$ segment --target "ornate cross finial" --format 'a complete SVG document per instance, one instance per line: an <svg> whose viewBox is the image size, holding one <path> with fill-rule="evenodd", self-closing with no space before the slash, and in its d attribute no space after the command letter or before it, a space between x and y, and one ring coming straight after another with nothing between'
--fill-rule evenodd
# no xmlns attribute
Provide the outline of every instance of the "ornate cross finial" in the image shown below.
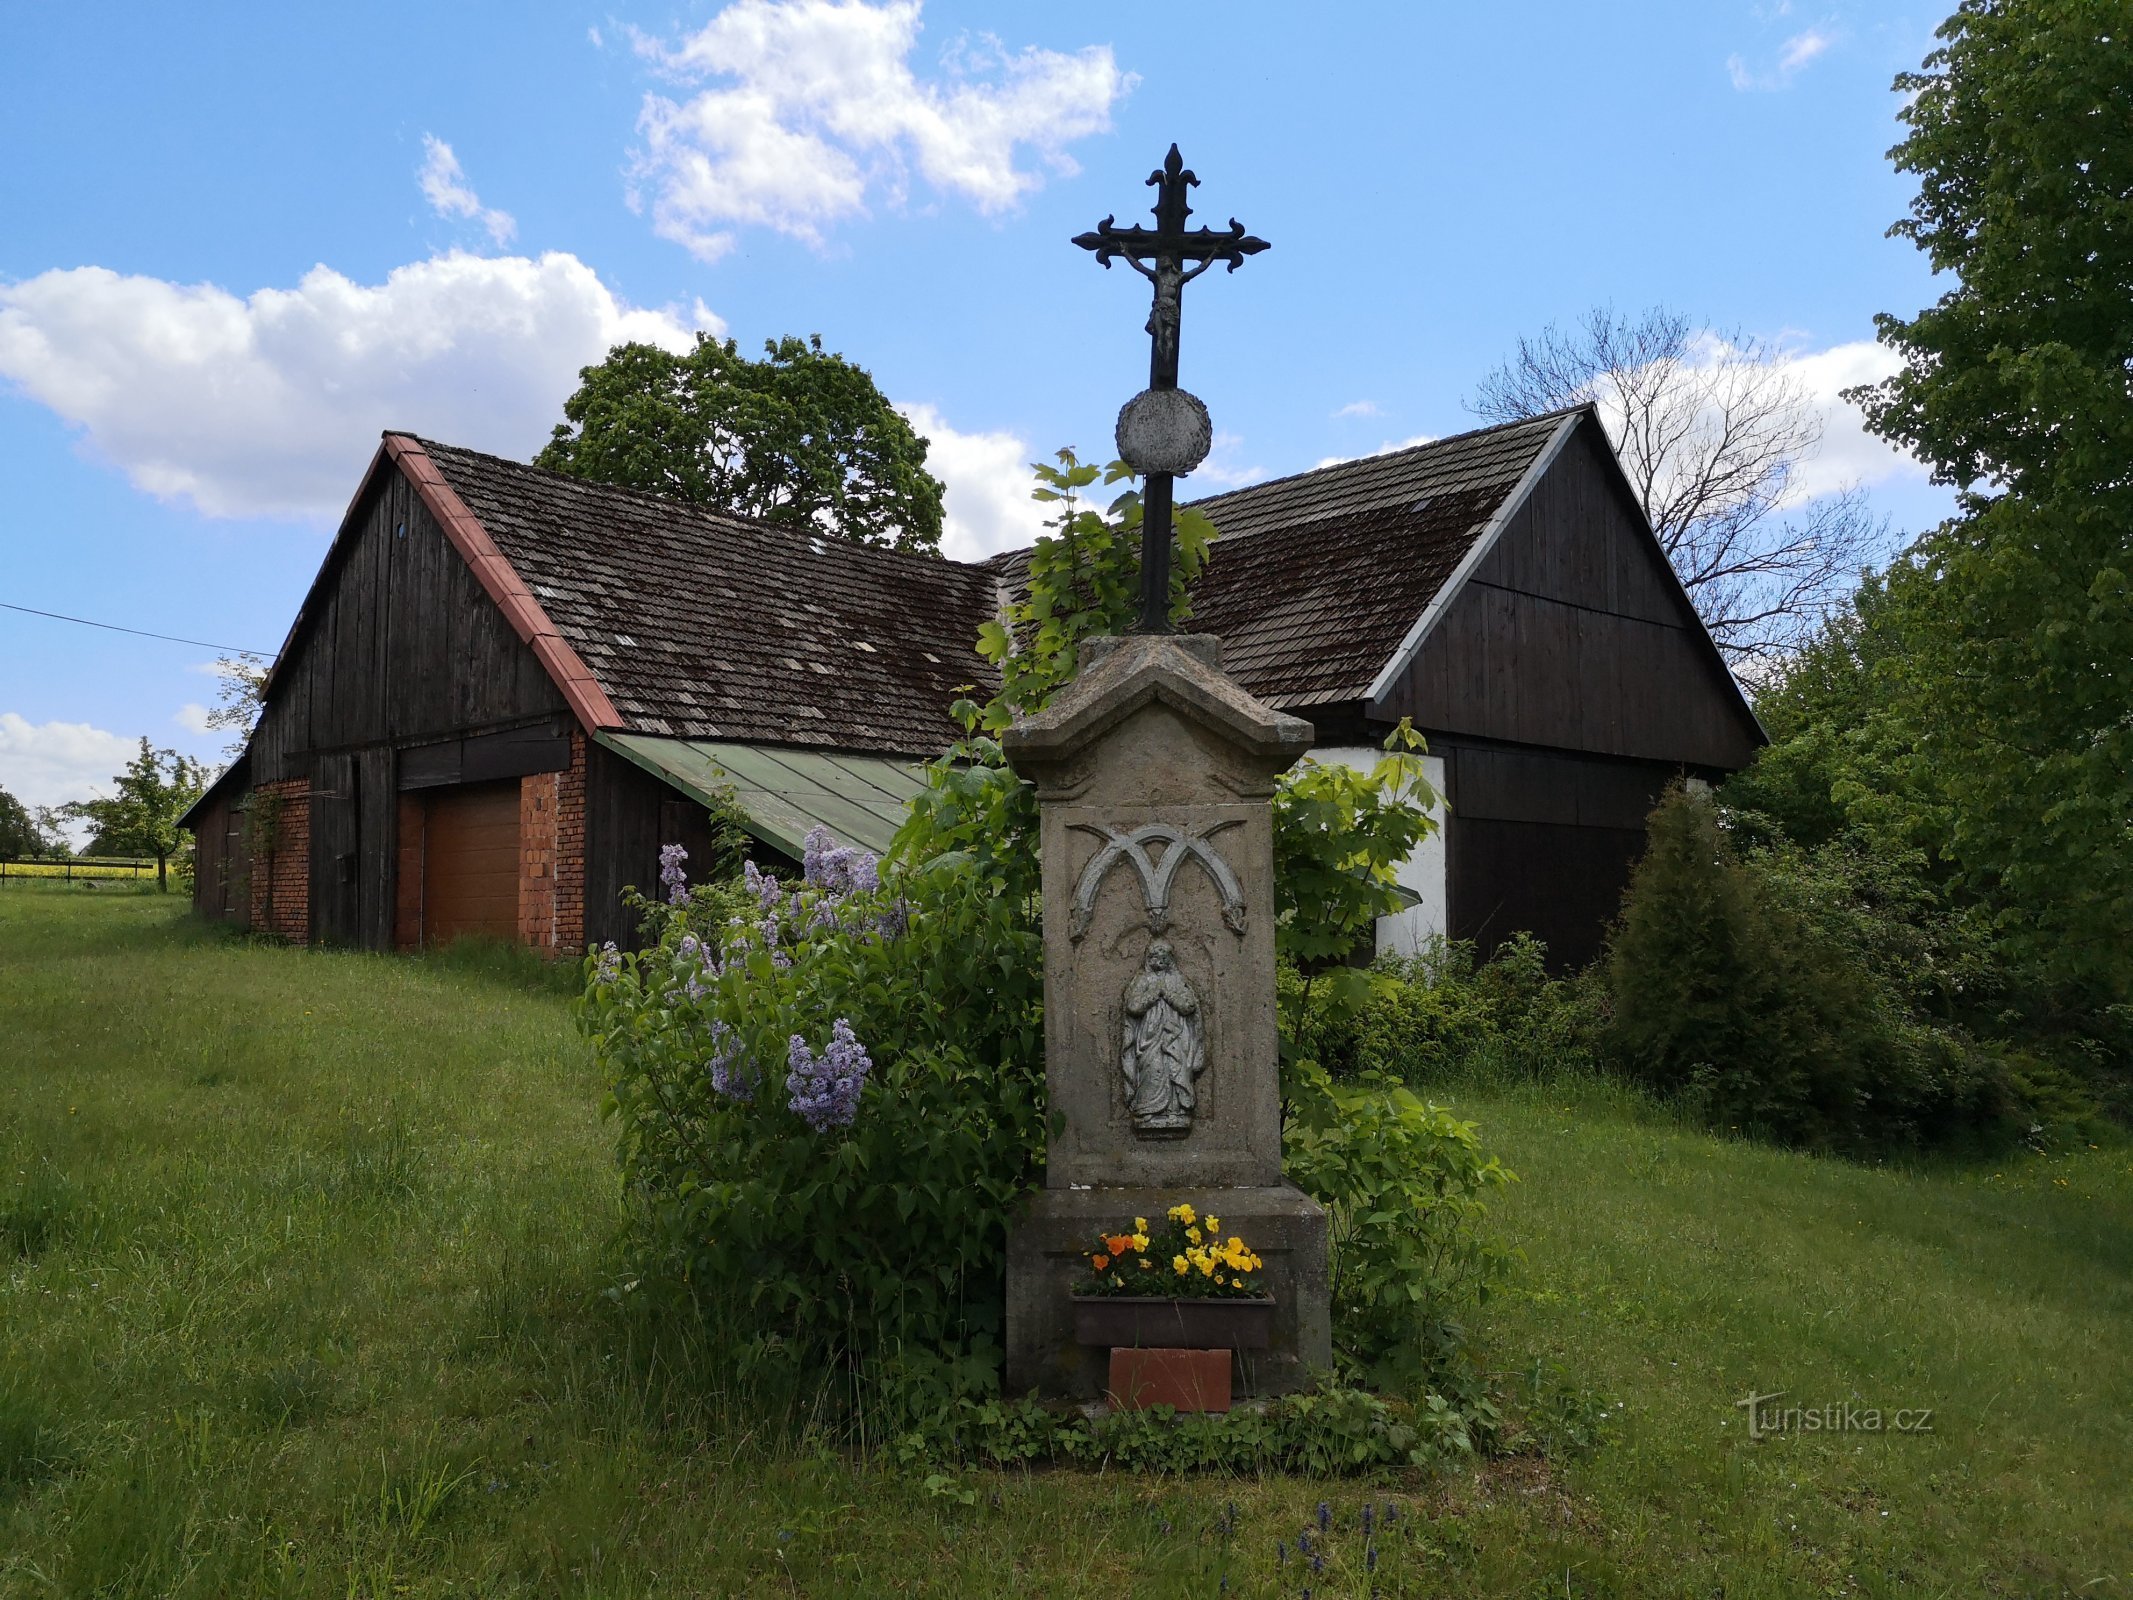
<svg viewBox="0 0 2133 1600"><path fill-rule="evenodd" d="M1267 241L1249 235L1233 217L1227 230L1187 229L1188 191L1200 183L1173 143L1162 165L1146 181L1158 190L1154 227L1117 228L1114 215L1072 240L1108 269L1114 259L1123 259L1153 284L1153 304L1147 328L1151 338L1150 386L1121 410L1117 439L1121 457L1146 476L1142 558L1142 611L1138 632L1167 632L1173 478L1189 473L1204 460L1213 436L1205 406L1177 386L1182 287L1220 260L1233 272L1245 258L1270 248Z"/></svg>

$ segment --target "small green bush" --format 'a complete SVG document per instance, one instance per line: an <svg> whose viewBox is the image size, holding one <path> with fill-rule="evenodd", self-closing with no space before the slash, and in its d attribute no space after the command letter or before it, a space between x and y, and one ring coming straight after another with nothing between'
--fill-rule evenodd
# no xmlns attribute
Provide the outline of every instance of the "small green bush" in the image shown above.
<svg viewBox="0 0 2133 1600"><path fill-rule="evenodd" d="M1456 1377L1466 1357L1462 1319L1499 1285L1510 1263L1505 1250L1481 1232L1487 1190L1515 1180L1512 1174L1482 1148L1476 1129L1380 1073L1337 1084L1313 1061L1295 1062L1288 1075L1289 1108L1284 1127L1284 1168L1291 1180L1327 1207L1330 1224L1329 1266L1337 1362L1348 1376L1401 1390Z"/></svg>

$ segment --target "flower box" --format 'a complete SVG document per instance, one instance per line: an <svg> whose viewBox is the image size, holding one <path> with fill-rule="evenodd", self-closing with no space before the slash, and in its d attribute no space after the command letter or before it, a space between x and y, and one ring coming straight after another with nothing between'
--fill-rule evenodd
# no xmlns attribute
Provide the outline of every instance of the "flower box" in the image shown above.
<svg viewBox="0 0 2133 1600"><path fill-rule="evenodd" d="M1270 1346L1274 1305L1272 1297L1202 1298L1111 1295L1105 1296L1073 1295L1075 1340L1080 1345L1117 1348L1264 1349Z"/></svg>

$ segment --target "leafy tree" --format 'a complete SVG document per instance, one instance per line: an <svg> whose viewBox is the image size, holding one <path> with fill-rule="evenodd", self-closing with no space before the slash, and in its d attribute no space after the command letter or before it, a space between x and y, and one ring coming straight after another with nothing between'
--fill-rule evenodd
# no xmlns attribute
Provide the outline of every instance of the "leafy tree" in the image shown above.
<svg viewBox="0 0 2133 1600"><path fill-rule="evenodd" d="M1886 532L1856 485L1798 504L1797 470L1818 449L1823 425L1807 391L1752 338L1698 326L1678 312L1656 306L1635 317L1596 307L1575 328L1546 327L1537 337L1521 338L1512 357L1483 380L1472 408L1486 419L1510 421L1588 402L1596 404L1636 494L1668 558L1717 644L1735 667L1765 666L1781 658L1843 601Z"/></svg>
<svg viewBox="0 0 2133 1600"><path fill-rule="evenodd" d="M47 825L44 812L34 813L14 796L0 788L0 860L34 858L55 854L55 847L63 854L63 846Z"/></svg>
<svg viewBox="0 0 2133 1600"><path fill-rule="evenodd" d="M785 525L825 529L857 543L926 552L937 552L942 526L942 486L924 468L928 445L883 395L867 372L837 353L825 352L819 336L768 341L760 361L738 355L735 342L699 334L694 350L680 355L641 342L616 346L603 363L588 367L536 465L593 481L628 487Z"/></svg>
<svg viewBox="0 0 2133 1600"><path fill-rule="evenodd" d="M221 658L216 663L218 679L217 704L207 712L206 723L209 728L229 730L233 736L224 753L233 760L242 753L257 722L261 707L261 694L270 665L257 655L241 654Z"/></svg>
<svg viewBox="0 0 2133 1600"><path fill-rule="evenodd" d="M2122 9L2081 0L1963 0L1921 71L1898 77L1908 134L1891 157L1920 181L1909 215L1894 226L1957 282L1915 317L1880 317L1880 337L1905 358L1900 373L1854 395L1880 434L1914 451L1961 493L1960 511L1886 574L1870 711L1848 737L1877 756L1912 827L1933 839L2010 956L2051 992L2051 1010L2090 1017L2133 1007L2133 789L2124 776L2133 764L2133 384L2133 29Z"/></svg>
<svg viewBox="0 0 2133 1600"><path fill-rule="evenodd" d="M207 788L208 770L203 764L171 749L155 750L143 736L138 754L113 781L114 793L109 797L71 803L59 809L70 820L92 823L103 846L116 853L154 855L158 862L158 891L168 891L168 863L188 841L177 820Z"/></svg>

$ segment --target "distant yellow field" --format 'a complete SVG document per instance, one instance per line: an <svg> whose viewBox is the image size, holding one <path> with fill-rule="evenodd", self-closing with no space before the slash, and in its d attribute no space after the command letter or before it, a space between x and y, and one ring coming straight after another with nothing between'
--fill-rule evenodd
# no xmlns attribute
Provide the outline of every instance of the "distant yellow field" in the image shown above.
<svg viewBox="0 0 2133 1600"><path fill-rule="evenodd" d="M91 860L61 861L0 862L0 878L31 878L68 880L107 879L128 880L155 876L155 861Z"/></svg>

